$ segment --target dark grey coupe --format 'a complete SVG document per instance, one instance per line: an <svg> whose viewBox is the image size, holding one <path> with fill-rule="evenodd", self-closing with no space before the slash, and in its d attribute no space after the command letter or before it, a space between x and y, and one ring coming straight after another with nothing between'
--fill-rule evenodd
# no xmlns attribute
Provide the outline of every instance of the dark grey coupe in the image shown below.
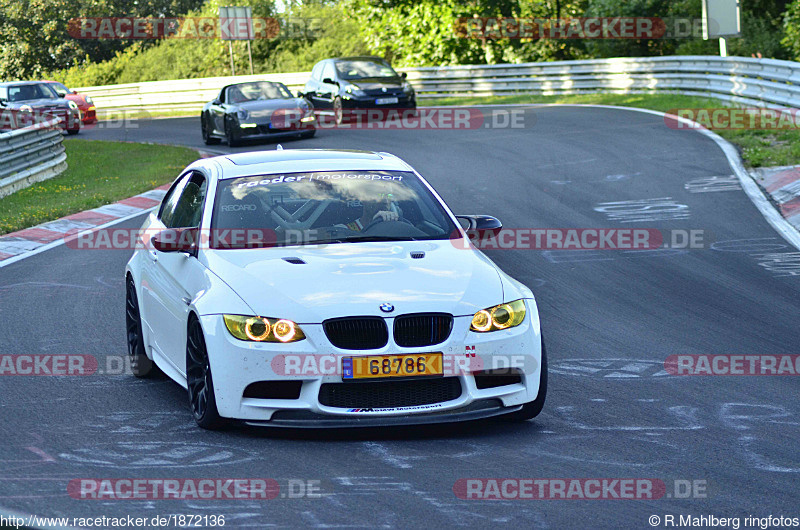
<svg viewBox="0 0 800 530"><path fill-rule="evenodd" d="M306 99L293 96L285 85L279 82L258 81L234 84L223 87L215 99L204 106L201 115L201 125L204 142L208 145L219 143L224 138L231 147L241 145L245 140L270 139L278 139L288 137L310 138L316 133L316 120L313 107Z"/></svg>

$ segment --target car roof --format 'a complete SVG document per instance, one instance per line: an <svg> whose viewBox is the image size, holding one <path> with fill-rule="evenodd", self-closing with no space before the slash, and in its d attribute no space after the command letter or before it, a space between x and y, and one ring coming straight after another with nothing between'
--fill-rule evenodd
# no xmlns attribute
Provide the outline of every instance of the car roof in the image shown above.
<svg viewBox="0 0 800 530"><path fill-rule="evenodd" d="M6 87L23 85L36 84L41 84L45 82L41 81L13 81L11 82L0 82L0 87Z"/></svg>
<svg viewBox="0 0 800 530"><path fill-rule="evenodd" d="M278 85L286 85L280 81L268 80L253 80L251 81L246 81L234 83L229 84L224 86L223 88L247 84L260 83L266 83Z"/></svg>
<svg viewBox="0 0 800 530"><path fill-rule="evenodd" d="M335 61L354 60L378 60L389 64L389 61L382 57L378 56L348 56L344 57L331 58L331 60Z"/></svg>
<svg viewBox="0 0 800 530"><path fill-rule="evenodd" d="M389 153L355 150L310 149L284 149L280 150L247 152L223 155L202 160L195 163L200 165L214 161L221 168L220 180L254 175L323 171L372 170L383 171L412 171L411 167L399 158Z"/></svg>

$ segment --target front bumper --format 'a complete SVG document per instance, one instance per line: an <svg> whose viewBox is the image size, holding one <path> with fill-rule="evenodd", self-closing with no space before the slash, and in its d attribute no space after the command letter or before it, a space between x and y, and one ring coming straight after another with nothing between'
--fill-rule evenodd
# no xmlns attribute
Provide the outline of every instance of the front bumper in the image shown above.
<svg viewBox="0 0 800 530"><path fill-rule="evenodd" d="M247 120L237 123L237 128L238 134L241 139L261 139L296 136L315 131L317 122L316 118L312 113L310 121L299 122L288 124L283 123L277 127L270 119Z"/></svg>
<svg viewBox="0 0 800 530"><path fill-rule="evenodd" d="M80 108L80 112L81 118L82 123L87 124L95 123L97 121L96 112L96 106L91 106L86 108Z"/></svg>
<svg viewBox="0 0 800 530"><path fill-rule="evenodd" d="M420 348L401 348L390 339L386 347L376 350L348 351L333 347L327 339L321 325L300 325L307 338L299 342L284 344L246 342L235 339L226 329L221 315L208 315L201 317L206 339L217 407L221 416L261 425L290 426L372 426L463 421L513 412L538 396L541 371L541 342L539 322L535 302L527 299L528 309L525 321L515 328L484 334L469 331L470 317L455 317L451 336L442 344ZM444 401L419 405L373 408L339 402L336 407L321 403L320 396L323 385L360 385L365 383L343 381L340 370L342 357L354 356L426 353L441 352L452 361L444 377L457 380L461 390ZM295 381L300 394L289 399L271 399L244 397L245 390L249 385L264 381ZM475 375L483 370L516 366L514 383L479 389ZM289 373L277 368L276 357L283 358L287 355L297 355L305 358L328 359L327 370L321 361L314 369L300 373ZM388 327L392 329L393 319L386 318ZM386 379L387 384L400 380Z"/></svg>
<svg viewBox="0 0 800 530"><path fill-rule="evenodd" d="M416 108L415 94L404 94L400 95L394 94L388 95L374 95L363 97L355 97L351 95L342 99L342 108L347 110L366 109L412 109ZM378 104L377 101L387 97L397 97L398 101L396 103Z"/></svg>
<svg viewBox="0 0 800 530"><path fill-rule="evenodd" d="M439 412L420 414L407 414L388 416L359 417L351 416L338 416L317 413L305 410L281 410L274 413L272 419L268 421L262 421L244 420L246 425L291 428L344 428L359 427L363 428L437 424L479 420L515 412L521 409L522 405L511 406L505 407L500 399L487 399L475 401L466 406Z"/></svg>

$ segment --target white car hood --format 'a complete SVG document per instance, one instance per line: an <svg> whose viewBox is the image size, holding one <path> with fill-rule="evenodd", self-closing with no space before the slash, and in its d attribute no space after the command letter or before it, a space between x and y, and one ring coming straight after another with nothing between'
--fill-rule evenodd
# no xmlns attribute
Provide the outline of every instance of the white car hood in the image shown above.
<svg viewBox="0 0 800 530"><path fill-rule="evenodd" d="M329 318L373 315L386 317L418 312L444 312L459 316L465 316L503 301L503 285L497 267L480 252L456 247L447 239L443 241L341 243L316 246L280 247L265 249L209 250L203 254L208 267L225 282L260 316L290 319L302 324L320 323ZM380 311L379 306L385 303L394 304L395 310L388 314ZM425 252L424 258L415 259L410 256L412 250ZM305 264L291 264L283 258L300 258Z"/></svg>

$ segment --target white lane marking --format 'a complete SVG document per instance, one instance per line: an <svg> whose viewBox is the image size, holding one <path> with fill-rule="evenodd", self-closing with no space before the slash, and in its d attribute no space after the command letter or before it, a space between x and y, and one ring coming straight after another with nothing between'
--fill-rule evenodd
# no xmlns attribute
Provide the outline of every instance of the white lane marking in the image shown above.
<svg viewBox="0 0 800 530"><path fill-rule="evenodd" d="M670 197L664 197L599 203L593 209L598 212L605 214L609 221L618 221L624 223L688 219L690 215L688 206L677 202Z"/></svg>
<svg viewBox="0 0 800 530"><path fill-rule="evenodd" d="M141 212L141 208L118 203L113 203L107 205L101 206L92 210L92 211L103 214L119 217Z"/></svg>
<svg viewBox="0 0 800 530"><path fill-rule="evenodd" d="M738 179L734 174L730 176L719 176L705 177L691 180L684 184L684 189L691 193L704 193L713 192L736 191L741 191L742 189Z"/></svg>
<svg viewBox="0 0 800 530"><path fill-rule="evenodd" d="M365 442L364 445L367 451L380 458L385 463L390 466L402 469L409 469L413 468L413 465L407 462L408 460L421 459L425 457L398 456L391 453L389 448L387 445L376 442Z"/></svg>
<svg viewBox="0 0 800 530"><path fill-rule="evenodd" d="M61 238L50 243L41 246L29 252L22 254L0 261L0 268L22 260L59 246L65 244L65 239ZM158 207L158 205L152 208L140 210L136 213L131 214L88 229L75 235L77 237L84 233L109 227L129 220L137 217L141 215L148 214Z"/></svg>
<svg viewBox="0 0 800 530"><path fill-rule="evenodd" d="M732 402L722 404L719 415L720 419L725 426L739 433L737 439L740 449L746 461L755 469L766 471L784 473L800 473L800 464L797 460L788 462L770 458L772 449L784 447L774 443L762 436L767 428L773 425L780 425L782 435L786 433L785 425L800 426L800 422L796 421L791 412L785 407L778 405L770 405ZM788 435L787 439L795 440L797 436L793 433Z"/></svg>
<svg viewBox="0 0 800 530"><path fill-rule="evenodd" d="M66 219L57 219L59 220L51 221L35 227L56 232L65 233L72 231L77 231L91 228L95 225L88 223Z"/></svg>

